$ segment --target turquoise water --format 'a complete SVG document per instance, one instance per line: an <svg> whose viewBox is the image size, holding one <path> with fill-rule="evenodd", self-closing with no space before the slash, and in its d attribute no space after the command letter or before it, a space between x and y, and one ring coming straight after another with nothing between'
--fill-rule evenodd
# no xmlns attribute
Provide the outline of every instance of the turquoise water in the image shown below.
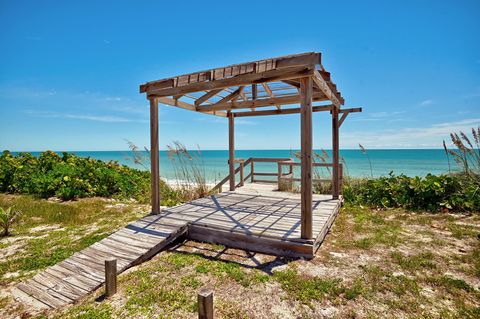
<svg viewBox="0 0 480 319"><path fill-rule="evenodd" d="M424 176L429 173L438 174L448 172L448 163L444 151L440 149L391 149L387 150L367 150L372 166L372 171L367 158L360 150L342 150L340 153L346 164L344 171L347 175L358 177L374 175L378 176L387 175L391 170L396 174L402 173L411 176ZM209 150L200 152L207 180L211 182L220 180L228 174L228 150ZM83 157L90 157L106 161L114 160L126 165L142 169L142 166L133 163L130 151L78 151L73 153ZM263 157L293 157L295 151L287 150L236 150L236 158ZM162 178L175 179L175 175L172 163L168 158L166 151L160 151L160 170ZM255 170L259 172L277 172L276 164L262 163L255 163ZM327 171L320 171L319 173L326 175ZM251 168L247 167L246 175ZM299 176L299 170L294 173ZM451 163L453 169L455 164ZM147 168L150 163L146 163Z"/></svg>

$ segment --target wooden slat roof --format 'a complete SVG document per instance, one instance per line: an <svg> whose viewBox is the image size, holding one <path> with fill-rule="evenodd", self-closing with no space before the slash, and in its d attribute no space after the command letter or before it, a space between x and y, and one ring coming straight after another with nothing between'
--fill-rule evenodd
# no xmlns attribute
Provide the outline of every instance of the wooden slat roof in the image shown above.
<svg viewBox="0 0 480 319"><path fill-rule="evenodd" d="M331 79L330 73L325 70L321 63L321 54L317 52L304 53L238 64L191 73L153 81L140 85L140 93L146 93L148 98L156 98L161 103L200 112L222 116L226 116L226 111L234 112L238 109L249 109L253 112L259 107L266 108L270 107L281 111L281 106L299 103L299 97L300 77L312 77L314 81L313 101L330 101L333 107L339 107L344 104L344 100Z"/></svg>

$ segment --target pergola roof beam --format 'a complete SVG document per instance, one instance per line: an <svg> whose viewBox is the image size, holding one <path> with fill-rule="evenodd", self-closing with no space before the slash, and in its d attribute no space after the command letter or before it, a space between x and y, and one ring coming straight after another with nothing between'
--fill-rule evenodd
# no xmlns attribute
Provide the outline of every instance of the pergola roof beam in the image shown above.
<svg viewBox="0 0 480 319"><path fill-rule="evenodd" d="M168 96L188 93L208 90L223 89L234 86L243 86L255 83L261 83L289 79L293 79L301 77L312 76L314 71L314 66L303 66L301 67L296 67L276 69L259 73L250 73L224 79L207 82L201 82L179 87L166 88L164 89L149 91L147 95L154 97Z"/></svg>
<svg viewBox="0 0 480 319"><path fill-rule="evenodd" d="M216 89L208 92L200 97L194 102L195 106L198 106L209 99L216 95L222 91L222 89Z"/></svg>
<svg viewBox="0 0 480 319"><path fill-rule="evenodd" d="M271 98L274 98L275 97L272 91L268 85L267 83L262 83L262 85L264 89ZM277 109L281 109L281 106L280 105L276 105Z"/></svg>
<svg viewBox="0 0 480 319"><path fill-rule="evenodd" d="M273 110L266 110L251 112L237 112L233 113L235 118L236 117L262 116L277 115L296 114L300 113L301 109L299 108L287 108L289 109ZM312 107L312 112L331 111L334 106L333 103L329 105L315 106ZM348 109L343 109L339 110L339 113L343 113L342 117L350 113L358 112L362 112L362 108L352 108Z"/></svg>
<svg viewBox="0 0 480 319"><path fill-rule="evenodd" d="M333 92L329 86L326 81L319 72L320 71L314 70L314 73L313 80L318 87L333 104L338 108L340 108L341 104L342 104L335 94Z"/></svg>
<svg viewBox="0 0 480 319"><path fill-rule="evenodd" d="M233 101L229 102L217 103L213 105L202 106L198 107L198 111L206 111L227 110L247 108L265 107L269 106L284 105L299 103L301 97L297 94L287 96L263 99L252 100L246 101ZM329 100L321 93L315 93L313 96L313 101L324 101Z"/></svg>
<svg viewBox="0 0 480 319"><path fill-rule="evenodd" d="M172 98L164 97L159 97L155 99L157 99L159 103L160 103L181 108L194 111L197 109L194 105L178 100ZM228 116L226 112L216 111L202 111L204 113L224 117Z"/></svg>

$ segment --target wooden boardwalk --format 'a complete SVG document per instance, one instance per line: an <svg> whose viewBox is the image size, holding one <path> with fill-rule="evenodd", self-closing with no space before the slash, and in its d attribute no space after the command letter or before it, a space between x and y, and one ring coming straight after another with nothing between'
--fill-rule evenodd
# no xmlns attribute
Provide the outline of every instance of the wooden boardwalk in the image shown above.
<svg viewBox="0 0 480 319"><path fill-rule="evenodd" d="M227 246L253 251L286 256L312 258L326 235L333 222L341 204L340 200L332 200L330 195L313 195L313 230L316 237L310 240L300 239L300 195L296 194L274 191L272 185L247 184L233 192L226 192L192 201L188 203L163 210L160 215L149 215L130 224L91 246L75 254L69 258L39 273L32 278L18 284L12 292L16 298L29 305L38 308L58 308L78 300L104 284L104 260L110 257L116 257L119 273L150 258L184 234L190 239L223 244Z"/></svg>

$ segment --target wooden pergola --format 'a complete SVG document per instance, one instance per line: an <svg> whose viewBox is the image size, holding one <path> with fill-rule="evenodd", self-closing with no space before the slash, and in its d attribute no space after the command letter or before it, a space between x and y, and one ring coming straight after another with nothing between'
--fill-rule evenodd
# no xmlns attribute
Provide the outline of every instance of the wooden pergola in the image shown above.
<svg viewBox="0 0 480 319"><path fill-rule="evenodd" d="M229 177L230 191L235 190L235 166L234 125L236 117L262 116L300 113L301 125L301 238L312 238L312 112L327 111L331 112L332 140L332 197L337 200L340 195L339 154L339 128L350 112L361 112L361 108L342 109L344 99L321 62L321 53L310 52L221 67L149 82L140 85L140 92L145 93L150 102L150 112L152 195L151 201L153 213L160 213L159 177L158 103L164 104L202 113L228 118L229 128ZM322 102L318 105L312 105L317 102Z"/></svg>

